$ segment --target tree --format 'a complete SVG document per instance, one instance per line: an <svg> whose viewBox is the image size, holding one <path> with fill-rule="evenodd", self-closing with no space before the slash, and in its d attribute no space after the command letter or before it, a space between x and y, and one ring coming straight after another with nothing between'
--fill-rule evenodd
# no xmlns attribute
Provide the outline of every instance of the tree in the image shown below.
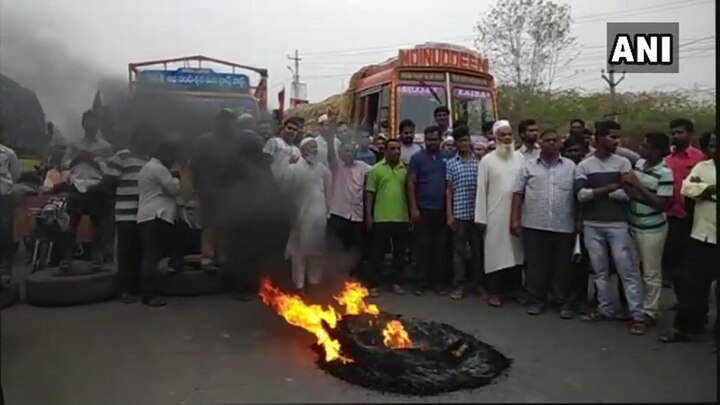
<svg viewBox="0 0 720 405"><path fill-rule="evenodd" d="M488 13L484 13L474 29L478 33L475 43L476 48L490 59L492 69L500 82L528 93L533 93L542 89L550 90L557 73L565 68L577 56L568 52L575 43L576 38L570 35L571 19L569 5L543 0L499 0Z"/></svg>
<svg viewBox="0 0 720 405"><path fill-rule="evenodd" d="M699 97L691 91L676 90L667 91L622 92L618 94L617 106L622 116L623 139L630 145L637 145L645 133L655 131L666 132L668 123L673 119L682 117L692 119L698 131L712 130L715 126L716 118L716 105L713 99ZM530 95L521 92L511 86L499 86L498 107L502 117L510 120L514 124L525 118L535 118L542 129L555 128L563 133L567 131L570 119L583 118L591 129L594 121L600 119L610 111L610 103L606 92L586 92L574 89L548 92L543 90ZM518 112L518 106L521 102L525 109L524 113Z"/></svg>

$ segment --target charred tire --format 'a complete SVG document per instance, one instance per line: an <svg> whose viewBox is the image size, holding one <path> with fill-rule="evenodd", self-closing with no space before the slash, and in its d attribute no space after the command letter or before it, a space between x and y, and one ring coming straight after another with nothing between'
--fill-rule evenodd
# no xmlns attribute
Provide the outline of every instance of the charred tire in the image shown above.
<svg viewBox="0 0 720 405"><path fill-rule="evenodd" d="M383 392L422 396L439 394L464 389L473 389L483 387L505 373L512 361L489 345L449 325L412 318L404 318L382 312L376 317L368 314L344 316L335 328L326 328L330 337L338 341L344 354L354 360L347 364L337 361L325 362L324 349L314 346L318 354L317 364L322 369L336 377L356 385ZM416 346L405 349L389 349L383 345L383 328L389 320L400 320Z"/></svg>
<svg viewBox="0 0 720 405"><path fill-rule="evenodd" d="M20 297L19 288L18 284L12 283L7 286L3 286L0 292L0 309L4 309L13 305L18 302Z"/></svg>
<svg viewBox="0 0 720 405"><path fill-rule="evenodd" d="M173 273L166 272L166 268L161 267L157 273L156 284L157 292L162 295L169 296L193 296L217 294L223 291L223 284L219 272L212 272L199 269L199 263L198 266L188 267L185 270Z"/></svg>
<svg viewBox="0 0 720 405"><path fill-rule="evenodd" d="M44 307L58 307L87 304L110 300L117 296L118 290L118 275L116 271L108 269L78 274L65 274L58 268L48 268L29 275L25 281L25 299L28 304Z"/></svg>

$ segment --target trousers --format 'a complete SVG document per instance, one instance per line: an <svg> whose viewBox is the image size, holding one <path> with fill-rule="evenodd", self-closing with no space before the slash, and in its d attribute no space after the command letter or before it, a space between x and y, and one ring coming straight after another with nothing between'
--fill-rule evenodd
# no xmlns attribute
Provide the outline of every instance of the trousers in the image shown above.
<svg viewBox="0 0 720 405"><path fill-rule="evenodd" d="M692 238L688 245L688 253L686 263L679 275L676 282L682 286L677 295L678 308L674 320L674 327L679 331L685 333L701 333L704 329L708 319L709 293L713 282L717 282L720 275L720 268L717 264L717 244L706 243ZM714 328L716 344L720 335L720 324L717 311ZM720 290L716 283L715 292L716 310L720 309Z"/></svg>
<svg viewBox="0 0 720 405"><path fill-rule="evenodd" d="M455 229L452 234L453 246L453 266L454 282L455 286L461 286L465 284L479 285L483 276L482 267L482 255L481 236L473 220L455 220ZM466 246L470 247L471 259L470 265L468 268L466 259Z"/></svg>
<svg viewBox="0 0 720 405"><path fill-rule="evenodd" d="M156 294L156 276L159 263L163 257L170 257L169 266L177 270L181 269L182 263L182 253L179 246L174 237L176 233L175 225L160 219L155 219L150 221L140 223L138 226L142 240L143 257L141 268L141 295L145 298L152 296Z"/></svg>
<svg viewBox="0 0 720 405"><path fill-rule="evenodd" d="M609 258L612 257L617 272L622 284L628 304L628 309L634 321L644 321L644 313L642 299L642 284L639 270L635 264L633 241L627 223L623 226L598 226L585 224L584 229L584 238L593 271L593 278L598 299L598 310L604 315L610 317L617 315L618 309L611 301Z"/></svg>
<svg viewBox="0 0 720 405"><path fill-rule="evenodd" d="M362 281L372 288L376 288L383 284L401 284L403 279L405 256L410 236L409 229L409 224L406 222L373 223L371 249L370 270L365 273ZM389 245L392 249L392 268L387 277L386 277L382 267L383 259Z"/></svg>
<svg viewBox="0 0 720 405"><path fill-rule="evenodd" d="M575 234L555 232L523 228L522 233L526 262L525 270L526 280L525 286L530 303L542 304L546 302L548 294L552 286L555 301L563 305L570 305L574 298L572 286L571 261L572 252L575 241Z"/></svg>
<svg viewBox="0 0 720 405"><path fill-rule="evenodd" d="M138 225L135 221L118 221L116 224L118 242L117 255L118 271L120 291L124 293L136 294L140 293L141 281L141 268L143 256L143 243Z"/></svg>
<svg viewBox="0 0 720 405"><path fill-rule="evenodd" d="M417 233L415 244L415 251L416 259L413 264L415 276L415 281L419 289L433 288L439 290L444 288L446 278L443 271L446 258L446 236L447 228L444 211L440 210L421 210L421 219L414 229Z"/></svg>
<svg viewBox="0 0 720 405"><path fill-rule="evenodd" d="M662 289L662 256L668 231L667 224L661 228L645 231L633 228L631 232L636 245L643 283L643 305L645 314L656 320L660 314L660 300Z"/></svg>

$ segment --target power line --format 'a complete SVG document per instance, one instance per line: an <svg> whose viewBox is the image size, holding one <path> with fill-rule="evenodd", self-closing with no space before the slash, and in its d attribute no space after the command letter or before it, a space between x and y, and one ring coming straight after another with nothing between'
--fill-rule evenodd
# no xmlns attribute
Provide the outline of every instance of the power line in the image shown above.
<svg viewBox="0 0 720 405"><path fill-rule="evenodd" d="M573 21L572 25L591 22L605 21L609 18L619 18L635 16L641 14L649 14L664 11L685 8L703 4L713 3L713 0L694 0L690 1L657 4L653 6L621 11L593 14L579 17ZM330 51L310 52L304 54L305 59L313 59L324 56L339 57L355 56L380 53L395 50L399 47L409 46L408 42L391 45ZM466 35L466 36L450 38L437 41L435 42L446 42L474 40L477 35Z"/></svg>
<svg viewBox="0 0 720 405"><path fill-rule="evenodd" d="M679 46L679 50L696 51L702 51L713 50L715 47L708 47L708 45L701 45L701 47L687 49L684 47L695 44L699 42L715 38L715 36L706 36L708 37L696 38L691 38L686 42L681 43ZM350 69L354 69L350 64L342 65L327 65L327 66L320 64L306 64L303 66L315 66L318 68L324 68L341 70ZM354 72L352 73L334 73L306 76L306 78L332 78L352 75ZM596 57L605 57L607 51L603 50L598 52L596 51L589 54L581 54L581 57L585 58ZM580 65L585 66L597 66L597 63L584 61L580 60ZM588 48L605 48L606 45L587 47ZM576 66L572 61L567 67ZM688 56L681 54L681 57Z"/></svg>

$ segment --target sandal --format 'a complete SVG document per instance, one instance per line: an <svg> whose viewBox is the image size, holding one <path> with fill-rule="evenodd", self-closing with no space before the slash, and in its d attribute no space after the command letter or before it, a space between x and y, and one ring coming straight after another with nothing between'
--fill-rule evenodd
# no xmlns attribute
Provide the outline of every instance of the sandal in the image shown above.
<svg viewBox="0 0 720 405"><path fill-rule="evenodd" d="M464 292L462 288L457 288L450 294L450 298L455 300L459 300L463 298L464 294Z"/></svg>
<svg viewBox="0 0 720 405"><path fill-rule="evenodd" d="M640 336L641 335L645 335L647 331L647 326L645 322L643 321L632 321L630 324L629 333L632 335Z"/></svg>
<svg viewBox="0 0 720 405"><path fill-rule="evenodd" d="M497 296L490 296L487 301L488 305L498 308L502 306L503 304L502 300Z"/></svg>
<svg viewBox="0 0 720 405"><path fill-rule="evenodd" d="M125 304L131 304L137 302L138 298L132 295L133 294L126 293L122 293L119 298L120 302L124 303Z"/></svg>
<svg viewBox="0 0 720 405"><path fill-rule="evenodd" d="M688 335L684 333L676 331L670 333L659 337L659 341L666 344L682 342L689 342L691 341Z"/></svg>
<svg viewBox="0 0 720 405"><path fill-rule="evenodd" d="M591 322L610 321L614 319L603 314L596 310L592 310L586 314L581 316L581 319L586 322Z"/></svg>

